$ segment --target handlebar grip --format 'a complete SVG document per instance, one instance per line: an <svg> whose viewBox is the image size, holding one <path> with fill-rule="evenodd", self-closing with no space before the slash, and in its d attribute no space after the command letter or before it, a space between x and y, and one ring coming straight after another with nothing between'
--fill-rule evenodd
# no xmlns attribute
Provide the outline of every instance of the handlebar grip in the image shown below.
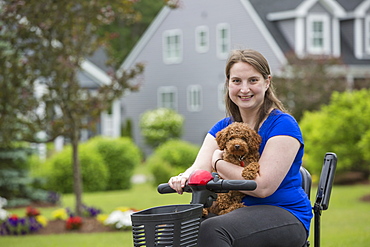
<svg viewBox="0 0 370 247"><path fill-rule="evenodd" d="M238 190L247 190L252 191L250 190L255 190L257 186L256 182L253 180L220 180L216 182L210 181L207 185L207 189L217 192L219 191Z"/></svg>
<svg viewBox="0 0 370 247"><path fill-rule="evenodd" d="M160 194L175 193L176 193L176 191L170 187L168 183L163 183L158 185L157 190ZM189 193L193 191L191 189L187 184L183 189L184 192L189 192Z"/></svg>
<svg viewBox="0 0 370 247"><path fill-rule="evenodd" d="M168 183L161 183L163 184L159 184L157 188L157 191L161 194L171 193L175 193L176 191L170 187Z"/></svg>
<svg viewBox="0 0 370 247"><path fill-rule="evenodd" d="M253 180L224 180L222 184L222 188L226 190L255 190L257 187L257 183Z"/></svg>

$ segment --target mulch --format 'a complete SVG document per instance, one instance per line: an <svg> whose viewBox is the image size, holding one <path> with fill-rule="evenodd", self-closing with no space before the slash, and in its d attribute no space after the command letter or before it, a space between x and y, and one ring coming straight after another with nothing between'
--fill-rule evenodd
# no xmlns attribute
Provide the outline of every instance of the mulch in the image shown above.
<svg viewBox="0 0 370 247"><path fill-rule="evenodd" d="M101 223L95 218L82 218L82 225L80 229L72 230L70 230L66 229L66 222L63 220L54 220L48 221L48 223L45 227L40 229L36 232L34 234L48 235L49 234L56 234L77 233L90 233L107 232L118 231L113 228L109 226L106 226Z"/></svg>

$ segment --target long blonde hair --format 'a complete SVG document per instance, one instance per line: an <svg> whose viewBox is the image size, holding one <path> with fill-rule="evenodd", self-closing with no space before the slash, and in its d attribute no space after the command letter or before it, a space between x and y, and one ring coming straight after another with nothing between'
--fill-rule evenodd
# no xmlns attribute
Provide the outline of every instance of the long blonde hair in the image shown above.
<svg viewBox="0 0 370 247"><path fill-rule="evenodd" d="M271 74L268 62L262 54L254 50L248 49L242 50L233 50L230 55L226 65L225 72L226 77L225 90L225 98L226 112L227 116L231 117L234 121L238 122L242 122L242 118L238 106L230 99L228 85L230 77L230 70L233 65L238 62L245 62L249 64L255 68L259 73L261 73L264 79L268 79L268 76ZM261 123L265 118L269 112L270 108L275 108L280 110L286 113L286 110L283 105L281 101L276 97L275 90L271 79L269 88L265 91L265 97L263 103L258 112L258 118L256 124L254 128L257 132Z"/></svg>

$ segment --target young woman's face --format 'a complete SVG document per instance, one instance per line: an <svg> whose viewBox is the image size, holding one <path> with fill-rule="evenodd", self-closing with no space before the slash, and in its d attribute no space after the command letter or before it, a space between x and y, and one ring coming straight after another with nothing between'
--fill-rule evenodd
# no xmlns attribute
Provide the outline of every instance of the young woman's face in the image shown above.
<svg viewBox="0 0 370 247"><path fill-rule="evenodd" d="M230 72L230 78L228 84L229 92L229 96L232 101L239 107L240 111L246 110L247 111L257 111L262 104L264 100L265 93L269 86L271 75L266 79L263 78L262 74L257 71L254 67L249 64L245 62L237 62L231 67Z"/></svg>

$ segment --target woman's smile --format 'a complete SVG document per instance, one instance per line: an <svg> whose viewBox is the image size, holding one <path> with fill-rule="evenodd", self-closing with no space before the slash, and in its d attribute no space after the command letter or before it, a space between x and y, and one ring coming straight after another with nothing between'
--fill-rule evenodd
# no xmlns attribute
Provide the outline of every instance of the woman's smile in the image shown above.
<svg viewBox="0 0 370 247"><path fill-rule="evenodd" d="M265 93L269 85L269 78L265 79L262 74L257 71L253 66L245 62L236 62L230 69L230 76L228 84L229 90L229 96L232 101L238 106L240 111L248 111L257 109L260 107L264 100Z"/></svg>

